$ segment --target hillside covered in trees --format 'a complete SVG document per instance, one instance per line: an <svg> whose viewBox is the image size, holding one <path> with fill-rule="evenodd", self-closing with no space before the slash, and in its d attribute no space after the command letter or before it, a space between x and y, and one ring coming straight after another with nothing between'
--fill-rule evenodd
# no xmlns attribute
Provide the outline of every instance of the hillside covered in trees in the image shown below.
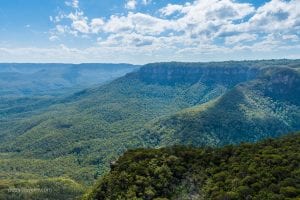
<svg viewBox="0 0 300 200"><path fill-rule="evenodd" d="M153 122L146 125L144 129L140 134L142 138L152 143L153 146L167 146L171 144L189 144L195 146L220 146L228 144L236 144L242 142L252 142L260 140L263 138L277 136L292 131L300 130L300 73L293 69L281 67L279 68L270 68L264 69L258 77L250 81L238 85L223 95L207 103L194 106L180 111L175 114L161 118Z"/></svg>
<svg viewBox="0 0 300 200"><path fill-rule="evenodd" d="M144 147L159 148L170 145L219 146L230 144L236 144L244 141L253 142L269 137L276 137L291 132L299 130L300 111L299 106L299 79L300 60L263 60L261 61L237 61L202 63L176 63L178 62L148 64L135 71L101 86L95 86L67 95L37 100L30 98L25 98L1 101L0 106L0 168L1 186L0 193L6 194L8 188L13 187L19 188L23 185L34 188L41 183L54 186L54 191L59 188L59 193L68 194L71 199L80 196L83 191L109 170L109 164L129 149ZM57 180L62 187L56 187L52 180ZM59 199L56 195L53 199Z"/></svg>
<svg viewBox="0 0 300 200"><path fill-rule="evenodd" d="M300 132L277 139L268 139L256 144L244 143L238 146L227 146L220 148L197 148L178 146L159 149L143 149L131 150L127 152L111 165L111 171L106 175L102 177L91 191L85 195L84 200L115 200L119 199L126 200L162 200L175 199L186 200L190 199L205 200L239 200L243 199L256 200L291 200L300 198Z"/></svg>

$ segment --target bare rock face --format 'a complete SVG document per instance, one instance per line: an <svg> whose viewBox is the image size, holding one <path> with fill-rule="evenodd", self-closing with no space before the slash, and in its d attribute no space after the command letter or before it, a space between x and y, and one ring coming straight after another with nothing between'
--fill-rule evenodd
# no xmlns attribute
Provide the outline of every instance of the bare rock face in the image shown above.
<svg viewBox="0 0 300 200"><path fill-rule="evenodd" d="M233 86L239 83L251 80L257 77L260 70L259 67L246 66L236 65L226 65L218 63L159 63L155 64L150 64L143 67L139 70L139 79L150 84L165 84L169 85L182 84L193 84L199 82L207 84L219 84L227 86Z"/></svg>

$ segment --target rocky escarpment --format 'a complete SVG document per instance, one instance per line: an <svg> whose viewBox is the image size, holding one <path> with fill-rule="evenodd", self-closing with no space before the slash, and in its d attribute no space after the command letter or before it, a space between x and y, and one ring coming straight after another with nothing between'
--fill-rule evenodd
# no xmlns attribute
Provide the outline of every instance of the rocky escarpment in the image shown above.
<svg viewBox="0 0 300 200"><path fill-rule="evenodd" d="M199 82L209 85L219 84L227 86L233 86L239 83L251 80L257 77L261 68L257 66L246 65L239 62L234 62L220 63L216 62L212 63L174 63L160 63L150 64L146 65L140 69L138 73L140 80L152 84L165 84L169 85L182 84L193 84Z"/></svg>
<svg viewBox="0 0 300 200"><path fill-rule="evenodd" d="M261 81L262 82L258 85L262 88L264 88L263 92L267 95L272 95L272 96L277 98L278 99L285 100L296 105L300 105L300 74L297 70L290 68L285 67L281 67L279 68L268 68L262 71L260 79Z"/></svg>
<svg viewBox="0 0 300 200"><path fill-rule="evenodd" d="M220 146L228 144L244 142L253 142L268 137L275 137L289 132L298 131L300 128L300 74L296 70L289 67L269 67L260 69L256 79L239 84L228 91L217 99L206 104L200 104L181 111L175 114L157 120L147 125L140 135L153 144L158 147L178 144L201 146L209 145L214 146Z"/></svg>

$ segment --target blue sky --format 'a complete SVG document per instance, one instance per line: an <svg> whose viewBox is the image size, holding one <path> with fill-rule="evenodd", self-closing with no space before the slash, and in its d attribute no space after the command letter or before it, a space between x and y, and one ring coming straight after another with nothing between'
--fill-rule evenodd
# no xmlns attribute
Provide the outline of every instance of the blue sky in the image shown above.
<svg viewBox="0 0 300 200"><path fill-rule="evenodd" d="M74 63L89 62L123 62L140 64L161 61L210 61L256 59L300 58L300 0L257 0L253 1L247 0L113 0L106 1L101 0L9 0L0 2L0 62L70 62Z"/></svg>

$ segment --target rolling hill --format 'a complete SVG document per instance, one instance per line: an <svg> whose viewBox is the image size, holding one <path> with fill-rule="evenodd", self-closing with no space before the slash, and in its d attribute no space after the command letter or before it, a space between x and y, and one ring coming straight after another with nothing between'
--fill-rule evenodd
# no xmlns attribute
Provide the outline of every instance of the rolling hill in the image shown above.
<svg viewBox="0 0 300 200"><path fill-rule="evenodd" d="M198 63L155 63L146 65L135 71L101 86L94 86L80 91L68 96L37 101L32 106L18 107L9 110L4 106L0 115L0 174L3 189L14 185L18 187L26 182L30 185L35 185L44 180L51 185L54 179L60 178L60 183L65 184L66 194L77 196L82 192L83 188L92 184L109 169L109 163L115 160L127 150L139 147L158 147L176 144L191 144L197 146L218 146L245 141L253 142L266 137L274 137L299 129L299 60L268 60L264 61L254 61ZM69 192L78 186L83 187L79 192Z"/></svg>

